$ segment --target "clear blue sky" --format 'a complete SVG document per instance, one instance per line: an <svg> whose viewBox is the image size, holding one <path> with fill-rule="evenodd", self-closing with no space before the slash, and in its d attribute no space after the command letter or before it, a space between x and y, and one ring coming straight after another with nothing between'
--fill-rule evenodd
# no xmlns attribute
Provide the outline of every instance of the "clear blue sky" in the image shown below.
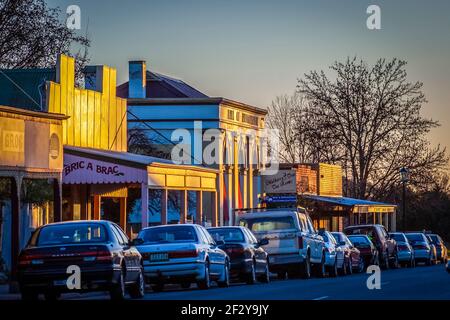
<svg viewBox="0 0 450 320"><path fill-rule="evenodd" d="M285 0L157 0L46 0L50 6L59 6L64 12L68 5L77 4L81 7L83 33L87 25L92 44L90 51L92 64L107 64L118 68L118 84L127 81L127 62L132 59L144 59L152 70L183 79L209 95L226 97L261 107L267 107L277 95L294 92L298 77L312 69L326 69L334 60L356 55L372 62L379 57L398 57L407 60L410 79L423 81L429 102L424 108L424 115L439 120L442 126L431 134L432 143L441 143L450 148L450 0L421 1L411 0L370 1L360 0ZM382 30L372 31L366 28L366 9L371 3L381 6Z"/></svg>

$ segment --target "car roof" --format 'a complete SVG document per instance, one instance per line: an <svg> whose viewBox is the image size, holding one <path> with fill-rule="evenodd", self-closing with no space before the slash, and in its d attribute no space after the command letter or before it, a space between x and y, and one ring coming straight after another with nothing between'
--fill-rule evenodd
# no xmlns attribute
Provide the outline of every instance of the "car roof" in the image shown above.
<svg viewBox="0 0 450 320"><path fill-rule="evenodd" d="M239 216L239 219L243 218L262 217L268 217L292 215L296 215L298 212L294 210L290 209L286 209L282 210L274 211L252 212L246 213Z"/></svg>
<svg viewBox="0 0 450 320"><path fill-rule="evenodd" d="M384 227L383 225L379 224L366 224L362 225L354 225L346 227L345 229L350 229L367 228L380 227Z"/></svg>
<svg viewBox="0 0 450 320"><path fill-rule="evenodd" d="M247 229L246 227L240 226L219 226L217 227L208 227L207 230L222 229Z"/></svg>
<svg viewBox="0 0 450 320"><path fill-rule="evenodd" d="M75 224L92 223L106 225L110 224L114 222L112 222L108 220L70 220L72 221L67 221L55 222L51 223L41 226L42 227L50 226L65 225Z"/></svg>
<svg viewBox="0 0 450 320"><path fill-rule="evenodd" d="M141 231L145 230L158 228L171 227L183 227L190 226L196 228L196 227L200 227L200 225L191 223L188 223L184 224L170 224L164 225L152 226L141 229Z"/></svg>

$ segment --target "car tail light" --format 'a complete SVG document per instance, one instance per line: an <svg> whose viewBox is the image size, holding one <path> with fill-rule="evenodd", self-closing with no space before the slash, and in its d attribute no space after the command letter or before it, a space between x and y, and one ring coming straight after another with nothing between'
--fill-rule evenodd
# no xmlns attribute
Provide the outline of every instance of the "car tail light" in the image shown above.
<svg viewBox="0 0 450 320"><path fill-rule="evenodd" d="M229 247L231 248L226 248L225 251L229 256L233 256L240 255L244 253L244 248L242 247Z"/></svg>
<svg viewBox="0 0 450 320"><path fill-rule="evenodd" d="M398 250L403 251L409 251L409 250L408 246L404 245L398 245Z"/></svg>
<svg viewBox="0 0 450 320"><path fill-rule="evenodd" d="M185 250L183 251L175 251L169 252L169 258L186 258L197 257L198 255L198 251L196 250Z"/></svg>
<svg viewBox="0 0 450 320"><path fill-rule="evenodd" d="M424 250L428 250L430 249L427 245L421 244L417 244L419 245L414 245L414 249Z"/></svg>
<svg viewBox="0 0 450 320"><path fill-rule="evenodd" d="M99 261L112 261L113 255L112 257L112 253L109 250L105 249L101 250L96 253L96 260Z"/></svg>
<svg viewBox="0 0 450 320"><path fill-rule="evenodd" d="M298 247L299 249L303 249L303 238L302 237L298 237Z"/></svg>
<svg viewBox="0 0 450 320"><path fill-rule="evenodd" d="M29 265L33 264L35 265L44 263L44 258L48 256L47 255L39 254L32 254L24 253L19 256L19 260L18 264L23 266L25 265Z"/></svg>

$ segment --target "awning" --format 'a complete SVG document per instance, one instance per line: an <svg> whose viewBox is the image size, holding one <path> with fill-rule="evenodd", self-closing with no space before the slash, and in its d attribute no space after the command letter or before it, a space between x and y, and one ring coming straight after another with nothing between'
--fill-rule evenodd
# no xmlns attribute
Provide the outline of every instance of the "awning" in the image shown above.
<svg viewBox="0 0 450 320"><path fill-rule="evenodd" d="M362 213L367 212L394 212L397 206L396 205L379 202L372 201L345 197L329 197L314 195L302 195L302 198L310 200L335 206L341 206L343 207L352 208L354 212Z"/></svg>

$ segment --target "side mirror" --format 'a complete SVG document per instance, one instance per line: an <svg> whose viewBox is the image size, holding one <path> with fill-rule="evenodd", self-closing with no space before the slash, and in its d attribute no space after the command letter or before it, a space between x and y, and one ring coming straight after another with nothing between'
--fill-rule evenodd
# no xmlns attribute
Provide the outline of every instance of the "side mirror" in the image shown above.
<svg viewBox="0 0 450 320"><path fill-rule="evenodd" d="M269 240L265 238L263 239L262 239L258 242L258 246L262 246L267 245L269 244Z"/></svg>
<svg viewBox="0 0 450 320"><path fill-rule="evenodd" d="M144 240L140 238L135 238L137 239L133 239L132 242L131 240L129 244L132 246L138 246L143 244L144 242Z"/></svg>
<svg viewBox="0 0 450 320"><path fill-rule="evenodd" d="M220 246L225 244L225 241L221 240L216 240L218 241L215 241L217 246Z"/></svg>

